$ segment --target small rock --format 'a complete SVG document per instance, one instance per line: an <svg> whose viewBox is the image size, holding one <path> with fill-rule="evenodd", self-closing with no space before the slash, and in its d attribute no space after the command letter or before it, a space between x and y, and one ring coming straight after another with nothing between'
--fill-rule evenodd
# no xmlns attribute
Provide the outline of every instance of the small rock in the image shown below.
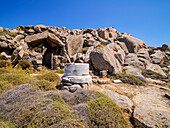
<svg viewBox="0 0 170 128"><path fill-rule="evenodd" d="M119 80L113 80L114 83L121 83L122 81L118 79Z"/></svg>

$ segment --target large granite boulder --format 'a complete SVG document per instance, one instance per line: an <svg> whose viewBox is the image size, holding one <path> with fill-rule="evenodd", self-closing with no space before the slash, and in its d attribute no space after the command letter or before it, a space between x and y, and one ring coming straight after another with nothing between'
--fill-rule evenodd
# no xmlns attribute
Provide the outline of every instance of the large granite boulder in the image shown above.
<svg viewBox="0 0 170 128"><path fill-rule="evenodd" d="M40 33L46 30L47 28L47 26L39 24L40 25L36 25L34 28L34 29L36 32L40 32Z"/></svg>
<svg viewBox="0 0 170 128"><path fill-rule="evenodd" d="M162 51L158 50L154 50L155 53L151 55L150 56L153 62L153 63L158 64L160 64L164 62L165 55Z"/></svg>
<svg viewBox="0 0 170 128"><path fill-rule="evenodd" d="M129 65L130 66L132 66L137 68L141 67L139 68L145 68L144 64L140 61L139 60L136 54L132 53L130 53L126 56L125 61L125 63Z"/></svg>
<svg viewBox="0 0 170 128"><path fill-rule="evenodd" d="M93 48L95 49L91 52L90 57L90 58L95 69L99 71L105 70L109 70L107 71L112 74L116 73L120 73L122 72L121 65L117 58L115 57L116 51L114 51L114 49L109 46L105 46L107 47L100 46L100 47Z"/></svg>
<svg viewBox="0 0 170 128"><path fill-rule="evenodd" d="M127 47L129 52L132 53L137 53L137 51L141 48L147 47L146 46L146 44L141 40L133 37L128 34L123 34L117 38L120 42L124 42L125 43Z"/></svg>
<svg viewBox="0 0 170 128"><path fill-rule="evenodd" d="M163 71L159 65L150 63L151 64L147 64L146 67L146 69L148 69L158 73L162 75L166 76L166 75Z"/></svg>
<svg viewBox="0 0 170 128"><path fill-rule="evenodd" d="M68 37L67 40L67 51L69 56L72 56L78 52L80 52L82 50L84 41L83 37L80 35L78 36L72 35Z"/></svg>
<svg viewBox="0 0 170 128"><path fill-rule="evenodd" d="M26 36L25 41L26 42L29 44L31 44L35 46L36 45L37 45L42 42L42 40L46 39L47 42L50 47L59 47L57 46L62 47L66 45L63 43L62 42L58 37L53 34L48 32L49 31L44 31L44 32L32 35L30 35Z"/></svg>
<svg viewBox="0 0 170 128"><path fill-rule="evenodd" d="M48 32L46 31L44 32L32 35L30 35L26 36L25 41L26 42L29 44L33 44L34 42L34 45L39 44L42 40L47 38L48 36Z"/></svg>

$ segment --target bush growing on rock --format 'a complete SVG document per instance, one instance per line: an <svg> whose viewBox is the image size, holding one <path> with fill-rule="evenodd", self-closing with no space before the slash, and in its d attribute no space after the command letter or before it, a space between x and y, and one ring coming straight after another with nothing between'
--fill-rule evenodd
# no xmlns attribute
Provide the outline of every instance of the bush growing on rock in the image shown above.
<svg viewBox="0 0 170 128"><path fill-rule="evenodd" d="M137 79L134 75L130 74L126 74L122 73L123 74L119 74L119 76L118 76L121 81L125 83L128 83L134 85L145 85L141 80Z"/></svg>

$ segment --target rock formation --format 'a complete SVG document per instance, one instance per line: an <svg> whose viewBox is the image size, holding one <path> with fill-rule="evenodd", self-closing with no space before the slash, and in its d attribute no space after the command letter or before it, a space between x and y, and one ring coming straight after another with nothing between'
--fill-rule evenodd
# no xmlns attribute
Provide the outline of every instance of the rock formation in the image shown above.
<svg viewBox="0 0 170 128"><path fill-rule="evenodd" d="M19 26L14 29L5 29L1 27L0 40L0 48L1 60L5 59L9 61L13 66L17 66L20 60L29 61L34 69L41 70L43 65L51 69L58 69L63 68L66 63L74 62L81 63L85 62L90 64L91 70L95 73L99 74L100 71L106 70L108 73L110 75L122 73L123 68L129 69L123 73L131 74L143 81L146 81L142 74L142 70L150 70L165 76L169 75L170 46L169 48L165 43L162 47L147 47L145 43L141 40L133 37L131 34L123 33L119 33L115 28L111 27L102 29L100 28L96 30L92 29L75 29L71 30L64 27L51 27L43 25L38 25L34 26Z"/></svg>

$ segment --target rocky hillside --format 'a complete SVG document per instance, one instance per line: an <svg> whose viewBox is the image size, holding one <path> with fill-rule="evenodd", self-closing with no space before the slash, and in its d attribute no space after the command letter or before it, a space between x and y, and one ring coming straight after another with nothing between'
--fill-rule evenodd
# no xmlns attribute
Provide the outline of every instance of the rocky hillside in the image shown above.
<svg viewBox="0 0 170 128"><path fill-rule="evenodd" d="M147 47L145 43L141 40L133 37L129 34L125 33L120 33L112 27L102 29L100 28L96 30L92 29L75 29L71 30L64 27L54 27L42 25L34 26L19 26L14 29L7 29L0 27L0 126L5 127L49 127L53 128L64 127L80 127L84 128L89 127L126 127L163 127L168 128L170 125L169 121L170 109L169 99L170 95L170 47L164 43L161 47ZM89 63L90 67L90 74L93 80L93 84L92 91L86 90L79 90L75 93L71 93L57 90L56 87L60 82L60 77L55 73L63 73L64 65L68 63Z"/></svg>
<svg viewBox="0 0 170 128"><path fill-rule="evenodd" d="M11 63L14 67L18 65L19 61L22 60L30 62L33 68L38 70L42 70L42 66L46 66L50 69L62 69L66 63L74 62L81 63L85 62L90 64L90 68L95 75L99 75L100 71L106 70L108 75L112 75L122 73L131 74L142 81L144 82L148 81L143 77L147 77L157 79L157 77L160 77L167 82L166 78L169 74L170 47L165 44L160 47L147 47L143 41L139 39L133 37L129 34L116 32L118 31L112 27L102 29L100 28L96 30L92 29L75 29L71 30L64 27L51 27L43 25L38 25L34 26L19 26L14 29L8 29L0 28L0 60L1 58L0 66L2 67L4 63Z"/></svg>

